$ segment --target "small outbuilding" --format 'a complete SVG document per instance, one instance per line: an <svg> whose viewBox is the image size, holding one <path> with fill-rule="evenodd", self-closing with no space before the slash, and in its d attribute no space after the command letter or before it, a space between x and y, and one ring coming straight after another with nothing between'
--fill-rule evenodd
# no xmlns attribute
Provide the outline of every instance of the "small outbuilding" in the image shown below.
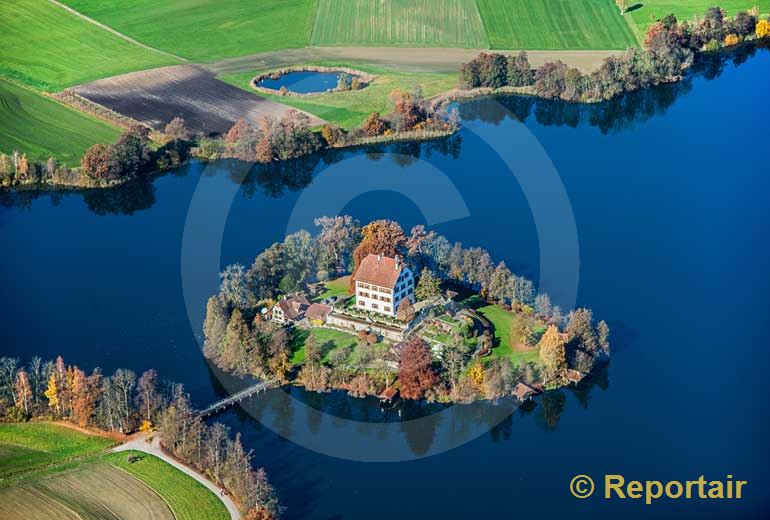
<svg viewBox="0 0 770 520"><path fill-rule="evenodd" d="M539 393L536 389L527 385L523 383L517 383L514 388L513 391L514 396L521 402L528 400Z"/></svg>

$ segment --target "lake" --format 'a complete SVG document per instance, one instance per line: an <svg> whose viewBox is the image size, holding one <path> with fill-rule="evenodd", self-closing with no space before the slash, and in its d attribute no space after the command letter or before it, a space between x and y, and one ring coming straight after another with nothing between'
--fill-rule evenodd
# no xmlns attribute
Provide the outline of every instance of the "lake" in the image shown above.
<svg viewBox="0 0 770 520"><path fill-rule="evenodd" d="M273 392L217 417L239 432L278 489L288 518L551 517L577 516L681 518L767 516L770 501L767 439L770 432L767 321L770 311L770 182L766 160L770 51L759 50L723 63L709 63L689 80L602 105L580 106L521 98L475 101L461 106L464 129L454 138L437 142L331 152L297 162L255 169L243 177L244 165L226 161L210 167L195 162L155 180L97 193L0 194L0 281L5 296L0 305L0 355L63 357L85 369L127 367L139 372L154 366L163 377L183 383L197 406L204 406L223 394L226 380L212 372L198 350L206 295L216 291L216 274L206 262L250 264L255 254L283 237L290 223L305 224L315 211L339 209L360 219L395 218L406 228L426 222L450 239L486 248L515 272L539 281L562 300L571 300L570 284L575 282L577 304L591 307L612 329L613 362L586 387L549 394L533 409L517 410L488 431L454 449L426 458L449 438L481 426L488 417L455 406L455 415L435 414L437 407L414 403L402 409L402 419L429 416L417 429L380 410L375 403L334 393ZM627 480L724 479L729 474L748 483L743 501L661 501L649 507L641 501L576 500L567 489L572 476L583 473L600 480L605 473L623 474ZM377 454L397 444L409 461L397 464L356 462L318 453L288 440L286 435L311 445L315 436L332 435ZM568 233L571 213L579 249L578 282L554 270L541 240L548 225ZM527 139L537 140L553 164L570 205L565 211L557 188L533 181L532 171L549 175L549 165ZM502 148L521 162L514 176L495 150ZM182 248L221 234L221 259L217 247ZM371 424L392 425L382 437ZM191 206L193 230L183 233ZM328 414L311 414L302 402ZM560 216L551 224L542 214Z"/></svg>

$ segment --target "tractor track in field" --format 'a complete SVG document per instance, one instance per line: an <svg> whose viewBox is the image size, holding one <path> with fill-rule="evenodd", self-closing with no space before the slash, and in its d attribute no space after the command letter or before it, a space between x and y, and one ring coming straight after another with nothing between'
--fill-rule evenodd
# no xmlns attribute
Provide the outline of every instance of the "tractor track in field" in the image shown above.
<svg viewBox="0 0 770 520"><path fill-rule="evenodd" d="M100 22L56 0L48 0L52 3L58 6L72 14L102 29L107 31L120 38L135 45L139 46L147 50L162 54L179 60L183 62L190 62L187 59L169 52L145 44L120 32L115 29Z"/></svg>

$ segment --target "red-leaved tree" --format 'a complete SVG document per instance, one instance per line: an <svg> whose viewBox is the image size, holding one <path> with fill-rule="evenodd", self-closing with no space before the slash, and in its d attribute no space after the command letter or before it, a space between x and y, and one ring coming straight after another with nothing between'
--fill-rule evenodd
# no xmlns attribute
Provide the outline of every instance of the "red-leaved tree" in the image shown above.
<svg viewBox="0 0 770 520"><path fill-rule="evenodd" d="M406 342L402 349L399 370L400 390L402 397L410 399L419 399L424 397L425 393L437 383L438 378L433 368L433 359L428 345L424 340L413 335Z"/></svg>

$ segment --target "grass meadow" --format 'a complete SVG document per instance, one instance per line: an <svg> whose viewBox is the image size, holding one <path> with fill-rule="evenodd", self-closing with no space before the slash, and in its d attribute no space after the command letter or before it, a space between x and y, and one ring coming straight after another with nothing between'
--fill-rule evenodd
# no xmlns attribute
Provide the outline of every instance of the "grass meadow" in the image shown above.
<svg viewBox="0 0 770 520"><path fill-rule="evenodd" d="M474 0L319 0L314 22L311 41L313 45L388 46L417 46L486 48L488 43L483 24Z"/></svg>
<svg viewBox="0 0 770 520"><path fill-rule="evenodd" d="M312 26L316 0L135 0L128 2L121 0L62 0L70 7L143 43L183 57L193 61L211 61L228 57L240 56L281 49L303 47L308 44Z"/></svg>
<svg viewBox="0 0 770 520"><path fill-rule="evenodd" d="M293 332L291 341L292 345L293 355L291 360L292 364L298 365L304 363L306 353L305 350L306 341L312 335L320 348L324 360L328 360L329 353L337 348L349 346L354 347L357 343L357 338L352 334L345 332L323 328L313 328L308 330L296 328Z"/></svg>
<svg viewBox="0 0 770 520"><path fill-rule="evenodd" d="M26 153L30 159L45 160L51 155L71 166L76 166L85 150L94 143L111 143L117 138L120 130L108 124L65 106L43 95L0 78L0 151L7 153L17 150L22 153Z"/></svg>
<svg viewBox="0 0 770 520"><path fill-rule="evenodd" d="M703 16L707 9L714 6L718 6L726 10L729 17L742 10L747 11L753 7L758 6L762 15L767 15L770 10L770 0L689 0L685 1L671 0L645 0L637 3L641 6L632 10L627 14L639 28L642 33L646 32L647 27L659 19L669 14L674 14L681 21L686 20L690 21ZM634 6L635 2L629 1L628 6Z"/></svg>
<svg viewBox="0 0 770 520"><path fill-rule="evenodd" d="M613 50L637 46L637 41L625 18L621 15L613 0L478 0L478 5L492 49L526 49L530 50L583 49Z"/></svg>
<svg viewBox="0 0 770 520"><path fill-rule="evenodd" d="M215 519L228 518L227 510L222 502L207 488L187 475L177 470L164 461L152 456L137 452L122 452L108 455L104 459L111 464L127 472L153 489L167 502L177 520ZM127 459L130 454L140 459L130 464Z"/></svg>
<svg viewBox="0 0 770 520"><path fill-rule="evenodd" d="M519 318L517 315L497 305L486 305L475 310L487 319L492 323L494 330L494 345L491 356L496 357L505 357L511 360L514 365L529 362L539 363L539 350L534 348L523 351L514 348L514 342L513 333L516 322Z"/></svg>
<svg viewBox="0 0 770 520"><path fill-rule="evenodd" d="M0 476L23 470L29 470L39 466L43 466L81 456L100 452L112 445L113 441L101 437L85 435L74 430L61 426L45 423L0 424Z"/></svg>
<svg viewBox="0 0 770 520"><path fill-rule="evenodd" d="M310 113L346 129L359 125L373 110L384 114L389 113L392 109L389 99L389 93L398 88L410 91L420 89L426 98L454 88L457 84L457 74L453 72L443 73L427 73L402 71L353 63L341 63L323 62L318 65L351 67L378 75L375 81L362 90L324 93L302 97L259 94L265 97ZM222 80L252 92L249 82L258 72L251 72L221 76Z"/></svg>
<svg viewBox="0 0 770 520"><path fill-rule="evenodd" d="M175 59L141 47L127 41L76 16L48 1L34 0L14 0L3 4L0 19L0 76L6 76L39 89L55 91L66 87L117 74L177 63Z"/></svg>

